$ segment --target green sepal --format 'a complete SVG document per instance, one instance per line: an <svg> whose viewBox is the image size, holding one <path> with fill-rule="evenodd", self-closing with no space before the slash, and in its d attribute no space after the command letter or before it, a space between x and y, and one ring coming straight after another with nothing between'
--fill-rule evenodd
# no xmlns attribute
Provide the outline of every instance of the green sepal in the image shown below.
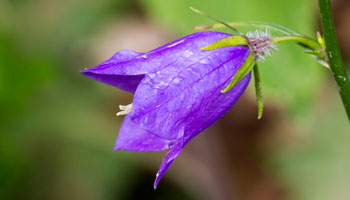
<svg viewBox="0 0 350 200"><path fill-rule="evenodd" d="M227 85L225 89L220 92L225 93L231 89L243 78L250 72L255 64L255 59L252 53L250 53L243 64L237 71L230 83ZM252 52L251 50L250 52Z"/></svg>
<svg viewBox="0 0 350 200"><path fill-rule="evenodd" d="M260 119L262 118L264 102L263 104L262 91L261 79L259 69L257 64L255 64L253 68L253 72L255 85L256 97L257 101L258 113L258 119Z"/></svg>
<svg viewBox="0 0 350 200"><path fill-rule="evenodd" d="M247 39L243 36L230 36L216 41L207 46L208 47L200 48L203 50L213 50L219 48L230 46L247 45L248 47L248 44Z"/></svg>

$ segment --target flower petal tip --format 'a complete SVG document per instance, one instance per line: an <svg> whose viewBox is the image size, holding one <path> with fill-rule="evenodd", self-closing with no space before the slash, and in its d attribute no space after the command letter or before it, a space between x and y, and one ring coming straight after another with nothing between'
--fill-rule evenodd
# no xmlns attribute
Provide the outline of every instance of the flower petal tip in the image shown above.
<svg viewBox="0 0 350 200"><path fill-rule="evenodd" d="M86 69L80 70L80 73L90 78L91 75L93 75L93 71L92 73L89 68L84 68Z"/></svg>
<svg viewBox="0 0 350 200"><path fill-rule="evenodd" d="M157 188L158 182L155 181L153 185L154 190L158 189Z"/></svg>
<svg viewBox="0 0 350 200"><path fill-rule="evenodd" d="M159 172L157 172L155 180L153 186L154 190L158 189L157 188L157 186L163 175L162 173L160 176Z"/></svg>
<svg viewBox="0 0 350 200"><path fill-rule="evenodd" d="M114 146L116 147L112 150L115 152L119 150L120 150L122 149L118 146Z"/></svg>

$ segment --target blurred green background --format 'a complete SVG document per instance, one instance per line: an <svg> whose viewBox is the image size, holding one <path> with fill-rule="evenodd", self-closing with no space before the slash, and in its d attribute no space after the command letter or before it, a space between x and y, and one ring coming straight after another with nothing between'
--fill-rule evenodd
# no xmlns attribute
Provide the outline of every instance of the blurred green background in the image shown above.
<svg viewBox="0 0 350 200"><path fill-rule="evenodd" d="M285 44L278 46L278 50L261 65L266 113L262 120L257 121L254 91L252 86L229 114L190 143L162 180L157 191L153 190L152 183L165 152L113 152L113 147L122 119L114 117L119 104L126 104L132 101L132 94L92 81L80 74L79 70L96 65L121 49L126 48L138 51L147 51L190 33L195 25L208 25L214 22L190 11L188 6L193 6L227 22L234 21L262 21L280 24L313 37L318 29L318 9L316 0L295 0L291 1L267 0L77 0L0 0L0 199L58 199L92 199L213 199L274 200L285 199L308 200L350 199L350 128L335 86L327 71L295 45ZM347 0L339 0L334 2L336 24L343 53L349 56L349 20L350 7ZM345 63L349 70L349 59Z"/></svg>

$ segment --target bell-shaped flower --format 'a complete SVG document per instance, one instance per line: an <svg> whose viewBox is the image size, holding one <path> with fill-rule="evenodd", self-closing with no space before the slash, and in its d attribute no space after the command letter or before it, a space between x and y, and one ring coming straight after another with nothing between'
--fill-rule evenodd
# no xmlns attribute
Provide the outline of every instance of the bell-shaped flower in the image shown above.
<svg viewBox="0 0 350 200"><path fill-rule="evenodd" d="M133 93L134 93L133 103L126 106L120 106L121 111L117 115L126 115L116 142L115 150L142 151L154 151L169 150L160 167L154 183L154 189L175 158L179 156L183 148L191 139L210 126L225 114L235 103L245 90L250 80L250 73L237 83L234 88L225 93L221 92L231 80L237 71L243 64L250 53L249 47L243 46L231 46L208 51L200 49L218 40L232 35L226 33L210 31L204 31L191 34L148 52L144 53L127 50L121 50L107 60L93 68L87 69L81 72L91 78Z"/></svg>

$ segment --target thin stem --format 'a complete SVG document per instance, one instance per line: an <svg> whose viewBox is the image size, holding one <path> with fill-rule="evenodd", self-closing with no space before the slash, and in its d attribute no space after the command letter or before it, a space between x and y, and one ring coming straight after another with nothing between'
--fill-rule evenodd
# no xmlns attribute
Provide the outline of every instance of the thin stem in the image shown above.
<svg viewBox="0 0 350 200"><path fill-rule="evenodd" d="M215 21L232 30L238 34L239 35L243 35L239 30L222 21L215 18L209 15L208 14L201 11L191 6L190 9L195 12L206 17Z"/></svg>
<svg viewBox="0 0 350 200"><path fill-rule="evenodd" d="M349 120L350 122L350 84L340 52L337 41L336 36L333 19L331 7L330 0L318 0L320 10L321 22L322 27L326 46L326 52L328 56L331 71L339 89L338 90L345 108Z"/></svg>
<svg viewBox="0 0 350 200"><path fill-rule="evenodd" d="M211 25L199 26L194 27L195 30L214 29L223 28L227 26L227 25L231 27L252 27L262 29L266 29L271 30L284 35L288 35L292 34L297 35L302 35L299 33L294 31L280 25L273 24L269 23L259 22L229 22L231 23L221 24L215 24Z"/></svg>
<svg viewBox="0 0 350 200"><path fill-rule="evenodd" d="M319 44L318 42L313 39L304 36L296 35L284 35L286 36L281 36L273 37L273 41L276 45L277 44L284 42L290 42L292 41L297 42L313 50L321 50L322 48Z"/></svg>

